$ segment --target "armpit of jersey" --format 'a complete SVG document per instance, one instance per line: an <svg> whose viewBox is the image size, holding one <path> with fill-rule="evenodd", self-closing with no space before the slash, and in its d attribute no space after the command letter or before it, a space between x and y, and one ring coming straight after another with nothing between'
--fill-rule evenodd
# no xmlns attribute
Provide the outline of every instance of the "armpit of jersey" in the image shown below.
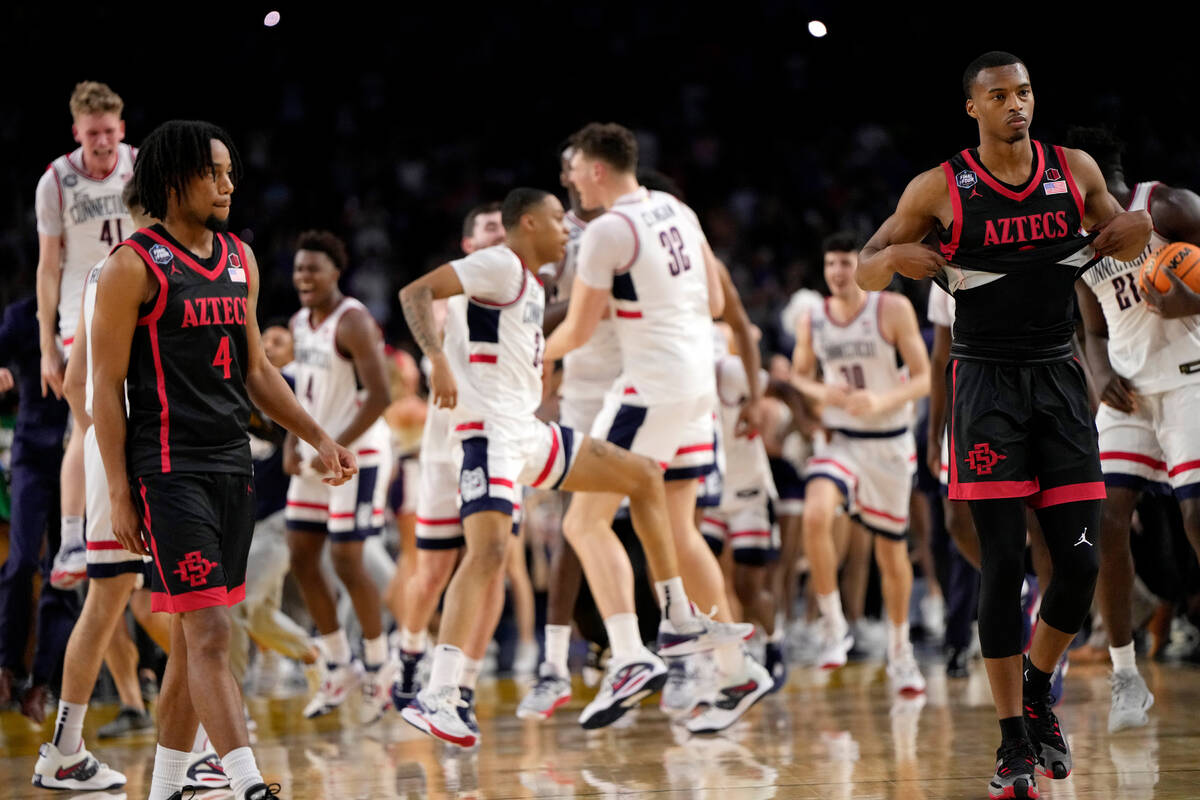
<svg viewBox="0 0 1200 800"><path fill-rule="evenodd" d="M1016 251L983 259L960 253L932 280L952 295L959 290L969 290L992 282L1008 274L1044 268L1050 264L1075 269L1077 278L1100 261L1091 245L1096 234L1086 236L1027 251Z"/></svg>

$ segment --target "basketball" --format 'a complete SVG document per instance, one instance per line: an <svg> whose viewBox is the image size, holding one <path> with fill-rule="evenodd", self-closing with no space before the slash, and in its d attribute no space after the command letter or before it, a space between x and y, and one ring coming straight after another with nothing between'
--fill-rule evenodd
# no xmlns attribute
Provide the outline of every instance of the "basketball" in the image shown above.
<svg viewBox="0 0 1200 800"><path fill-rule="evenodd" d="M1152 283L1159 292L1165 293L1171 289L1170 279L1160 271L1164 268L1173 270L1193 291L1200 291L1200 269L1195 269L1200 262L1200 247L1186 242L1175 242L1163 246L1151 254L1142 265L1139 276L1140 282L1143 288Z"/></svg>

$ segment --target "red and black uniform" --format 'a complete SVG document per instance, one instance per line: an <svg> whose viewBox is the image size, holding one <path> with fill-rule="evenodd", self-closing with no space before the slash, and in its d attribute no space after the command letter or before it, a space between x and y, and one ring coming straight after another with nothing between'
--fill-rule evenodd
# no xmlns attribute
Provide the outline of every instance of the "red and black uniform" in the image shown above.
<svg viewBox="0 0 1200 800"><path fill-rule="evenodd" d="M1061 148L1033 141L1033 171L1023 186L1007 185L987 171L975 150L964 150L943 164L954 213L952 229L942 232L942 253L951 263L939 280L951 290L957 304L947 381L952 405L950 432L949 497L960 501L1023 497L1034 508L1105 497L1096 432L1082 369L1074 358L1072 340L1075 330L1075 280L1090 264L1085 248L1092 238L1082 233L1083 200Z"/></svg>
<svg viewBox="0 0 1200 800"><path fill-rule="evenodd" d="M246 388L248 288L244 245L232 234L214 233L212 255L204 260L184 248L160 225L139 230L122 243L138 254L159 287L153 299L142 306L132 343L127 379L129 410L125 453L133 490L141 509L146 537L154 559L152 610L174 612L238 603L243 599L246 563L254 522L252 466L247 429L251 409Z"/></svg>

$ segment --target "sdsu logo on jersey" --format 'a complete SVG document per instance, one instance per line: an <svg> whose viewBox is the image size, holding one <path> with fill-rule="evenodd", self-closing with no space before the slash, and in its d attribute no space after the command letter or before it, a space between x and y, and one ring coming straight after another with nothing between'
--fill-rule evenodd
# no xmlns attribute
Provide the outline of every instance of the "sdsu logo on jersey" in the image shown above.
<svg viewBox="0 0 1200 800"><path fill-rule="evenodd" d="M155 244L150 248L149 253L154 262L160 265L166 265L172 261L173 257L170 251L166 246L159 244Z"/></svg>

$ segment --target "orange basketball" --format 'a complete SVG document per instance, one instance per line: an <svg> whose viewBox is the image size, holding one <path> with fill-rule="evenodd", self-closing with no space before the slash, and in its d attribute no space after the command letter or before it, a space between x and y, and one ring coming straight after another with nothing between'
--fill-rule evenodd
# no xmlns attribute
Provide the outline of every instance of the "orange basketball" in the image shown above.
<svg viewBox="0 0 1200 800"><path fill-rule="evenodd" d="M1171 269L1194 291L1200 292L1200 269L1196 269L1200 262L1200 247L1187 242L1174 242L1161 247L1150 255L1141 266L1139 280L1143 287L1152 283L1157 290L1165 293L1171 289L1170 279L1162 273L1162 269Z"/></svg>

